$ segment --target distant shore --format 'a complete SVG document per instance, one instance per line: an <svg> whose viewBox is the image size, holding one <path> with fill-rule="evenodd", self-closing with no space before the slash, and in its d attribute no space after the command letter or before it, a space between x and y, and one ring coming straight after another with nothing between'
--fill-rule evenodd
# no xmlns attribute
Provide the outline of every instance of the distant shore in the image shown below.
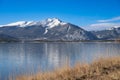
<svg viewBox="0 0 120 80"><path fill-rule="evenodd" d="M47 42L120 42L120 40L70 40L72 41L68 40L0 40L0 43L15 43L13 42L18 43L34 43Z"/></svg>
<svg viewBox="0 0 120 80"><path fill-rule="evenodd" d="M116 57L112 58L102 58L98 60L93 62L94 63L88 64L77 64L73 67L71 68L68 66L62 68L54 71L53 72L39 73L35 75L27 76L25 75L19 76L15 79L18 80L120 80L120 57Z"/></svg>

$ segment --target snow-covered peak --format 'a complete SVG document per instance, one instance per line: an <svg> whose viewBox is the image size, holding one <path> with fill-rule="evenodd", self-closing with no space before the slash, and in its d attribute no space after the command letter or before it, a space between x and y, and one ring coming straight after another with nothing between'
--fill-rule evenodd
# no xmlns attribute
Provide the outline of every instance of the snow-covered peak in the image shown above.
<svg viewBox="0 0 120 80"><path fill-rule="evenodd" d="M56 18L51 18L53 19L49 18L48 19L41 21L41 24L44 26L48 26L48 28L52 28L59 25L63 25L67 23L63 22L60 20Z"/></svg>
<svg viewBox="0 0 120 80"><path fill-rule="evenodd" d="M16 22L5 25L7 26L18 26L23 25L27 22L25 21L18 21L20 22Z"/></svg>
<svg viewBox="0 0 120 80"><path fill-rule="evenodd" d="M119 28L120 26L115 26L108 29L109 30L113 30Z"/></svg>
<svg viewBox="0 0 120 80"><path fill-rule="evenodd" d="M20 22L16 22L4 25L0 25L0 27L7 26L16 26L23 27L30 26L36 24L36 22L30 21L26 22L28 21L18 21Z"/></svg>
<svg viewBox="0 0 120 80"><path fill-rule="evenodd" d="M60 19L56 18L49 18L45 20L48 22L56 21L54 22L58 21L56 22L62 22Z"/></svg>
<svg viewBox="0 0 120 80"><path fill-rule="evenodd" d="M25 27L35 25L42 25L43 27L47 27L47 29L49 29L59 25L64 25L68 23L63 22L60 20L56 18L48 18L48 19L41 21L35 22L37 21L21 21L8 24L4 25L0 25L0 27L8 26L12 26Z"/></svg>

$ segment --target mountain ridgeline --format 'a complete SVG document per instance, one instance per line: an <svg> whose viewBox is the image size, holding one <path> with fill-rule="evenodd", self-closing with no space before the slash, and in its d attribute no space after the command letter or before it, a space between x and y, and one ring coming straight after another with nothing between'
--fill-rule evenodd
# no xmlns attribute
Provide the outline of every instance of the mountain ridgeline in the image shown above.
<svg viewBox="0 0 120 80"><path fill-rule="evenodd" d="M68 23L62 22L61 20L54 18L52 19L48 19L43 21L37 22L23 22L25 21L13 23L6 25L2 25L0 28L0 34L8 35L12 37L16 38L20 40L34 40L49 41L73 41L88 40L92 40L96 39L96 35L95 37L92 33L85 30L75 25Z"/></svg>
<svg viewBox="0 0 120 80"><path fill-rule="evenodd" d="M110 39L118 38L120 37L119 33L120 35L120 30L119 28L114 30L114 29L109 31L105 30L107 31L87 31L81 28L80 27L70 23L66 23L56 18L52 18L54 19L48 19L41 21L36 22L32 21L22 21L18 22L5 25L1 25L0 28L0 39L4 41L4 40L8 40L8 38L10 42L10 40L15 41L13 40L18 41L16 40L20 41L24 40L25 41L76 41L93 40L98 40L105 39L103 40ZM4 34L4 39L3 37Z"/></svg>
<svg viewBox="0 0 120 80"><path fill-rule="evenodd" d="M98 31L91 31L92 34L96 35L96 37L100 40L120 40L120 27L115 28L115 27L110 28L112 29Z"/></svg>

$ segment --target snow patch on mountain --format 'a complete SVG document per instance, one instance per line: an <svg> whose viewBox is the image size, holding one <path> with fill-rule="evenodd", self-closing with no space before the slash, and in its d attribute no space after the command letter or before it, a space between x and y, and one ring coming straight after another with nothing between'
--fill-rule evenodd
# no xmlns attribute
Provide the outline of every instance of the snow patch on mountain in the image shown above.
<svg viewBox="0 0 120 80"><path fill-rule="evenodd" d="M45 35L48 31L48 28L47 30L46 28L44 33Z"/></svg>

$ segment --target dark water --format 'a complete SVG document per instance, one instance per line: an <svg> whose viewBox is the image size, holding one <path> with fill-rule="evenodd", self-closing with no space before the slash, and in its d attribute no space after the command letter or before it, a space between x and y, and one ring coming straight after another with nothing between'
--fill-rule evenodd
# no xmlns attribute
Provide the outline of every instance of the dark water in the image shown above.
<svg viewBox="0 0 120 80"><path fill-rule="evenodd" d="M116 56L120 56L120 43L87 43L75 42L69 43L70 42L66 43L0 43L0 80L4 80L11 76L14 76L24 74L30 74L35 73L39 71L49 71L64 65L67 64L73 65L77 62L85 62L89 63L93 61L95 59L99 57Z"/></svg>

